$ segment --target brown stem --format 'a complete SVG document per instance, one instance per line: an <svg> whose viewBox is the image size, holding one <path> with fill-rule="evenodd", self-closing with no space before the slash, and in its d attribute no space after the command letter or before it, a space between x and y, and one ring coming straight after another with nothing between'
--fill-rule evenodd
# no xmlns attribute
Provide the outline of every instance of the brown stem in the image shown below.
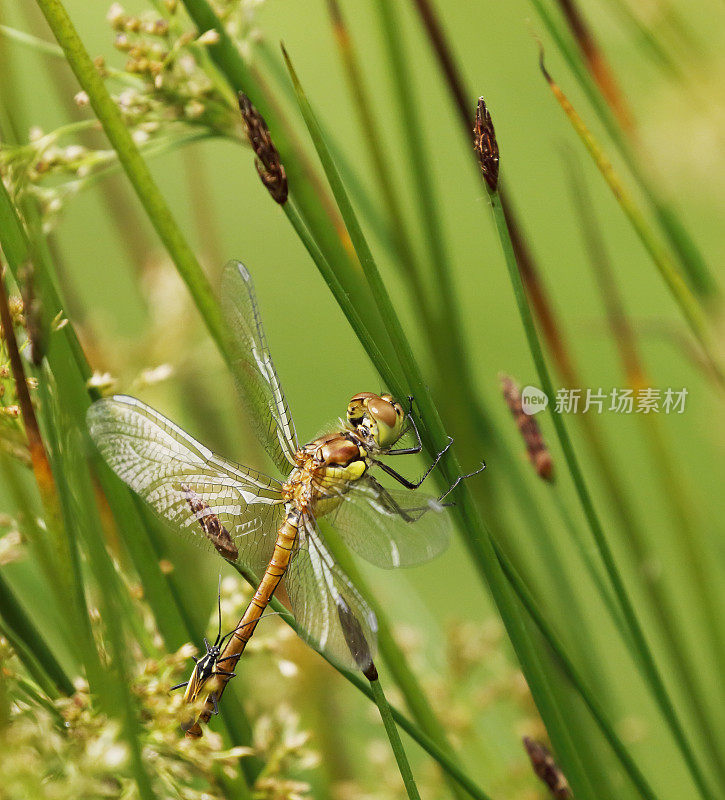
<svg viewBox="0 0 725 800"><path fill-rule="evenodd" d="M631 135L634 131L634 122L632 114L615 77L598 43L576 3L572 0L557 0L560 6L574 38L580 50L593 79L624 130Z"/></svg>
<svg viewBox="0 0 725 800"><path fill-rule="evenodd" d="M20 408L24 423L33 470L41 492L54 490L54 482L50 466L44 446L28 389L26 377L13 326L3 272L0 282L0 322L2 326L3 337L6 343Z"/></svg>

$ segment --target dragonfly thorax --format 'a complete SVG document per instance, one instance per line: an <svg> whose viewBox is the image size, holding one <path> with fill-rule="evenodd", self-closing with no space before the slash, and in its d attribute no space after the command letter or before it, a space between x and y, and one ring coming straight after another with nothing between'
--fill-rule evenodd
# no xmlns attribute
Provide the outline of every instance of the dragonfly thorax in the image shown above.
<svg viewBox="0 0 725 800"><path fill-rule="evenodd" d="M283 491L288 501L300 510L324 512L319 507L320 502L341 496L344 492L346 486L362 477L368 469L369 463L364 446L352 432L338 432L317 438L296 453L295 461L298 465L292 472L283 486Z"/></svg>

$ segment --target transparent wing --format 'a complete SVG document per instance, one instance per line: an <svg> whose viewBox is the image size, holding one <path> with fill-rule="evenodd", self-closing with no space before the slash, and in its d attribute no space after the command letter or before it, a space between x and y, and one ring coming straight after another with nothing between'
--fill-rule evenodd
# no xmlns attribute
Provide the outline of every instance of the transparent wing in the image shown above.
<svg viewBox="0 0 725 800"><path fill-rule="evenodd" d="M313 518L303 515L300 521L298 545L285 575L285 583L294 615L301 628L300 634L309 643L344 668L364 670L369 667L376 653L377 621L373 612L347 576L336 563L325 545Z"/></svg>
<svg viewBox="0 0 725 800"><path fill-rule="evenodd" d="M231 261L226 265L222 278L222 309L226 322L227 343L232 357L232 366L238 389L249 409L259 438L270 457L284 475L288 473L298 446L294 423L268 348L251 276L243 264L237 261Z"/></svg>
<svg viewBox="0 0 725 800"><path fill-rule="evenodd" d="M116 396L98 401L89 408L87 420L91 436L103 457L116 474L154 508L161 517L211 543L222 555L244 565L258 576L263 573L271 557L278 528L284 513L280 484L276 480L217 456L159 413L132 397Z"/></svg>
<svg viewBox="0 0 725 800"><path fill-rule="evenodd" d="M344 494L338 507L327 516L347 546L372 564L385 569L421 564L440 554L448 545L452 525L448 508L440 504L437 499L418 490L385 488L372 477L368 476L357 482Z"/></svg>

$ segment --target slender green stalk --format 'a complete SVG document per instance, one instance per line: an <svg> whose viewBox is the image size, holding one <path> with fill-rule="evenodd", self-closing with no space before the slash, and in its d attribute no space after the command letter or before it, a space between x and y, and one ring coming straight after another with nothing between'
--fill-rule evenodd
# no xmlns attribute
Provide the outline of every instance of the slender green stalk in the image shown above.
<svg viewBox="0 0 725 800"><path fill-rule="evenodd" d="M385 43L400 118L405 131L404 144L407 154L409 172L413 187L413 195L418 203L420 219L429 259L446 316L455 323L448 335L455 335L460 328L457 305L452 285L450 264L430 171L426 166L429 161L422 135L423 130L416 100L410 68L411 62L404 51L401 33L401 23L397 10L397 4L381 0L376 0L376 6Z"/></svg>
<svg viewBox="0 0 725 800"><path fill-rule="evenodd" d="M22 266L30 259L31 251L30 243L4 183L0 180L0 242L12 274L17 282ZM83 380L87 380L92 374L84 355L74 328L72 324L68 324L63 327L63 332L76 362ZM43 302L46 314L55 316L63 307L54 280L47 269L42 278L44 293ZM43 264L42 259L35 259L35 268L42 269Z"/></svg>
<svg viewBox="0 0 725 800"><path fill-rule="evenodd" d="M471 368L466 356L462 319L453 284L454 271L451 264L440 211L442 204L436 194L432 171L428 166L431 160L426 150L423 134L424 128L421 104L416 99L410 59L405 51L398 5L387 0L375 0L384 39L398 107L398 114L404 130L404 147L407 154L408 168L414 196L417 200L419 212L430 268L434 277L435 296L440 299L440 310L435 328L423 318L424 329L427 333L430 349L441 370L442 382L450 395L450 387L459 386L460 396L454 412L459 414L462 407L470 418L479 403ZM441 330L445 330L444 337L437 334Z"/></svg>
<svg viewBox="0 0 725 800"><path fill-rule="evenodd" d="M396 233L387 216L387 211L380 208L376 198L367 189L361 177L358 165L346 155L339 141L335 139L333 131L326 129L325 134L329 141L334 155L340 165L342 174L349 185L357 206L368 222L380 241L395 252L393 247ZM258 56L260 63L271 76L275 84L275 97L279 95L292 102L296 102L283 62L277 53L263 38L255 42L255 56ZM271 87L266 86L259 68L254 63L249 66L254 79L264 90L267 96L272 97Z"/></svg>
<svg viewBox="0 0 725 800"><path fill-rule="evenodd" d="M333 527L325 523L324 518L321 522L326 541L335 559L355 585L367 599L377 618L378 626L378 643L382 657L415 720L425 734L435 741L438 746L452 754L452 748L447 738L442 724L433 710L424 691L412 670L406 656L398 646L393 635L384 609L375 600L373 595L356 566L347 549L340 541Z"/></svg>
<svg viewBox="0 0 725 800"><path fill-rule="evenodd" d="M304 219L316 241L322 246L340 272L338 276L351 291L354 285L346 282L352 267L352 262L335 220L331 218L329 198L318 193L315 175L306 166L306 157L292 138L292 129L277 109L256 84L235 43L229 35L224 25L207 0L182 0L185 9L200 31L214 30L218 37L218 41L205 47L214 63L235 92L244 91L261 113L274 133L275 144L280 153L292 188L298 201Z"/></svg>
<svg viewBox="0 0 725 800"><path fill-rule="evenodd" d="M581 505L637 650L642 667L653 695L665 718L703 798L714 799L695 754L667 690L642 629L602 527L561 415L557 413L550 401L549 411ZM542 389L548 398L554 398L555 394L516 261L512 244L498 192L490 193L494 219L529 348Z"/></svg>
<svg viewBox="0 0 725 800"><path fill-rule="evenodd" d="M656 415L638 415L662 490L662 494L669 506L677 526L677 541L682 549L684 567L689 573L691 592L698 601L708 632L719 674L725 674L725 646L719 610L719 597L712 578L704 544L700 539L697 527L693 522L694 510L688 507L681 481L674 466ZM629 323L609 260L580 170L572 173L573 188L592 265L604 302L611 332L620 354L620 359L629 385L636 389L651 384L638 351L636 336ZM672 653L680 678L690 697L691 705L701 727L705 744L723 787L725 787L725 763L721 757L718 740L708 716L709 704L700 695L700 689L694 677L696 672L683 656L681 632L674 629L669 598L656 581L652 593L653 605Z"/></svg>
<svg viewBox="0 0 725 800"><path fill-rule="evenodd" d="M106 622L105 628L110 645L109 649L112 659L112 666L117 678L114 692L118 697L122 727L129 749L134 777L142 800L154 800L156 794L153 788L148 766L144 761L140 739L141 728L131 686L131 676L128 661L129 655L124 628L120 621L124 618L120 593L126 589L120 585L117 573L102 541L97 535L100 524L87 469L81 464L80 457L81 449L77 441L79 437L67 432L66 439L70 445L64 455L64 474L68 479L68 489L79 501L79 506L74 515L74 534L79 533L84 542L90 566L94 573L98 585L104 588L100 594L101 616Z"/></svg>
<svg viewBox="0 0 725 800"><path fill-rule="evenodd" d="M65 634L78 652L79 658L84 667L91 693L97 696L101 707L111 715L117 715L119 710L118 693L102 663L94 637L93 627L85 594L86 580L77 532L74 498L71 492L61 453L66 451L60 447L60 438L53 411L53 393L50 387L56 388L46 362L38 386L48 455L58 498L60 522L57 526L57 549L62 567L62 582L56 589L58 602L62 602L70 631Z"/></svg>
<svg viewBox="0 0 725 800"><path fill-rule="evenodd" d="M31 400L26 377L24 362L20 355L10 312L4 274L0 278L0 320L28 445L33 474L43 510L50 541L50 552L57 581L53 587L57 593L56 601L68 608L66 634L74 638L77 646L82 649L89 672L97 681L96 688L100 690L103 682L99 663L92 639L89 619L82 592L82 582L78 580L79 566L72 540L67 534L69 529L64 526L64 503L66 498L58 492L57 475L53 468L51 456L47 447L53 445L43 437L34 405ZM47 388L41 380L39 385L42 399L47 393Z"/></svg>
<svg viewBox="0 0 725 800"><path fill-rule="evenodd" d="M184 612L183 598L173 595L167 577L162 574L155 554L149 544L149 528L143 517L136 512L127 489L121 486L105 465L101 465L99 476L125 544L142 579L146 597L154 611L159 628L167 644L176 647L187 641L200 641L201 633L189 626L189 617ZM53 316L63 308L52 275L52 266L43 250L36 245L32 248L4 185L0 181L0 227L3 249L15 276L30 255L31 249L35 251L33 261L43 292L41 300L46 312ZM97 391L85 383L92 373L81 347L72 322L68 321L61 331L70 357L77 371L77 393L84 394L91 400L96 399ZM235 702L231 712L222 714L231 744L248 744L251 740L251 728L239 703ZM59 363L63 348L53 348L48 354L50 370L68 375L68 370L61 370ZM247 772L251 764L250 759L243 759L242 768ZM82 427L85 419L80 418L75 421ZM75 408L74 404L69 403L68 408ZM137 523L128 525L129 519ZM254 779L250 772L246 778Z"/></svg>
<svg viewBox="0 0 725 800"><path fill-rule="evenodd" d="M479 800L490 800L489 796L485 793L462 772L455 762L428 737L424 734L401 712L396 707L390 706L391 713L395 722L413 738L418 742L420 746L434 758L445 770L470 796ZM360 691L374 701L372 686L356 674L344 672L340 673Z"/></svg>
<svg viewBox="0 0 725 800"><path fill-rule="evenodd" d="M493 551L489 533L480 517L464 481L457 489L457 503L454 510L466 534L464 541L482 578L489 586L518 656L528 682L568 776L582 800L593 795L577 749L574 745L565 722L548 685L540 660ZM405 385L396 378L389 388L398 396L414 395L420 409L419 428L429 453L436 453L446 446L448 439L444 428L386 288L331 156L322 136L316 117L304 93L287 54L283 50L302 113L346 225L387 332L396 351L405 377ZM462 478L462 472L453 454L441 461L441 473L451 483Z"/></svg>
<svg viewBox="0 0 725 800"><path fill-rule="evenodd" d="M0 34L9 40L18 43L35 51L43 55L64 59L64 51L58 46L26 32L4 25L0 25Z"/></svg>
<svg viewBox="0 0 725 800"><path fill-rule="evenodd" d="M626 488L622 483L619 472L591 415L583 415L578 418L586 436L606 489L625 535L625 541L644 576L644 585L656 620L659 625L675 667L676 674L685 689L688 701L711 748L716 740L707 710L708 705L696 680L696 670L691 663L690 653L682 644L682 639L675 624L676 616L668 593L657 579L643 568L651 556L645 534L638 521L638 513L629 500ZM501 201L521 276L544 339L548 345L556 367L565 384L571 387L581 387L582 383L563 337L550 301L535 266L522 250L513 231L509 208ZM632 645L630 636L626 644Z"/></svg>
<svg viewBox="0 0 725 800"><path fill-rule="evenodd" d="M369 681L373 699L377 705L406 790L409 800L420 800L420 796L394 719L386 698L379 677Z"/></svg>
<svg viewBox="0 0 725 800"><path fill-rule="evenodd" d="M615 171L613 165L560 88L551 77L544 65L542 52L540 63L541 69L551 89L611 190L620 206L632 225L684 316L693 333L700 343L712 364L721 383L725 383L725 376L713 348L712 339L704 312L672 261L668 253L647 223L643 214Z"/></svg>
<svg viewBox="0 0 725 800"><path fill-rule="evenodd" d="M75 691L72 682L47 645L43 636L27 614L0 571L0 615L2 619L3 633L11 642L19 657L24 663L32 677L49 697L56 697L59 693L69 696Z"/></svg>
<svg viewBox="0 0 725 800"><path fill-rule="evenodd" d="M558 487L552 487L551 494L560 517L569 536L586 567L590 577L611 618L623 639L632 648L632 641L619 608L610 588L606 583L598 565L594 560L597 551L595 546L585 544L580 535ZM631 649L632 655L636 658L635 649Z"/></svg>
<svg viewBox="0 0 725 800"><path fill-rule="evenodd" d="M118 239L132 264L142 265L150 248L149 232L140 224L140 212L131 197L131 190L121 175L103 182L100 188L100 193L110 212L110 218L118 235ZM52 55L38 60L45 71L47 82L53 86L56 97L67 117L72 119L76 116L77 108L74 100L75 84L72 74L68 70L59 68L52 57L56 53L50 53L46 50L45 55ZM32 36L33 32L41 35L45 33L45 24L33 2L22 5L24 17ZM84 131L77 140L91 150L97 142L95 131ZM60 253L56 246L54 253L57 266L62 269ZM62 49L56 45L48 44L46 48L51 48L65 58ZM73 309L74 315L78 320L80 310L76 304ZM54 234L45 234L49 240L54 241ZM97 127L96 120L86 120ZM130 230L135 231L133 236L127 235ZM38 37L37 41L44 41Z"/></svg>
<svg viewBox="0 0 725 800"><path fill-rule="evenodd" d="M615 12L631 30L638 43L642 43L653 63L665 71L668 76L684 82L686 78L678 62L673 56L672 52L667 42L663 42L653 26L643 20L625 0L609 0L608 5L614 8ZM701 43L695 43L690 42L690 46L701 47ZM678 32L683 33L682 28L678 28Z"/></svg>
<svg viewBox="0 0 725 800"><path fill-rule="evenodd" d="M607 713L597 698L595 693L591 691L568 655L564 646L541 612L540 607L498 544L494 541L494 547L501 566L523 606L552 649L563 669L591 713L601 731L607 740L642 797L648 800L656 800L657 796L609 721Z"/></svg>
<svg viewBox="0 0 725 800"><path fill-rule="evenodd" d="M653 180L646 172L640 157L618 124L616 118L598 90L571 40L561 31L547 5L541 0L530 0L536 10L596 112L599 118L624 159L631 173L641 188L651 206L663 230L675 252L691 286L698 296L707 301L717 300L722 293L700 250L670 203L661 196Z"/></svg>
<svg viewBox="0 0 725 800"><path fill-rule="evenodd" d="M381 135L373 113L372 104L365 87L359 61L337 0L328 0L328 6L338 48L355 108L359 117L360 125L387 213L399 262L413 290L416 305L423 319L425 329L433 329L433 317L423 286L414 248L406 227L403 211L391 177L391 171L386 159Z"/></svg>
<svg viewBox="0 0 725 800"><path fill-rule="evenodd" d="M36 0L80 84L86 93L96 114L151 222L161 239L193 296L210 334L222 351L224 347L219 309L210 286L192 250L185 239L138 149L119 111L79 37L70 18L60 0Z"/></svg>
<svg viewBox="0 0 725 800"><path fill-rule="evenodd" d="M490 800L489 796L481 790L461 768L454 759L399 710L393 706L389 707L395 722L404 730L441 766L443 770L461 786L469 795L477 800ZM373 691L368 680L362 678L357 674L340 669L336 664L328 659L323 652L318 654L346 679L370 699L374 701ZM298 626L292 614L277 598L273 597L270 604L272 608L295 632L300 633ZM231 564L241 576L253 587L258 586L259 579L249 571L235 563Z"/></svg>

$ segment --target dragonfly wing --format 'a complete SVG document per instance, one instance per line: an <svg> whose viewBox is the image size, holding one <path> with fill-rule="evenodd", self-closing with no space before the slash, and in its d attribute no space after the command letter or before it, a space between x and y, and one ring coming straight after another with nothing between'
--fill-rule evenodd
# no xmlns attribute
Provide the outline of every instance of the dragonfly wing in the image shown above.
<svg viewBox="0 0 725 800"><path fill-rule="evenodd" d="M259 577L263 573L272 554L277 529L284 514L281 486L278 481L216 455L159 413L132 397L116 396L97 401L88 409L87 420L91 436L102 456L117 475L154 508L155 512L179 528L196 534L200 540L211 542L222 555L244 565Z"/></svg>
<svg viewBox="0 0 725 800"><path fill-rule="evenodd" d="M284 475L288 474L298 446L294 423L268 348L251 276L244 265L237 261L231 261L226 265L222 278L222 309L227 324L226 331L232 362L232 367L238 388L251 413L258 436L270 457Z"/></svg>
<svg viewBox="0 0 725 800"><path fill-rule="evenodd" d="M372 564L385 569L421 564L437 556L446 548L450 538L451 522L449 510L434 497L417 490L383 488L373 477L367 476L357 482L343 495L340 504L328 517L347 546Z"/></svg>
<svg viewBox="0 0 725 800"><path fill-rule="evenodd" d="M303 514L300 520L298 544L285 576L285 583L294 615L300 627L300 635L313 647L344 668L365 671L371 664L376 652L377 622L375 615L348 577L337 564L325 545L313 518Z"/></svg>

